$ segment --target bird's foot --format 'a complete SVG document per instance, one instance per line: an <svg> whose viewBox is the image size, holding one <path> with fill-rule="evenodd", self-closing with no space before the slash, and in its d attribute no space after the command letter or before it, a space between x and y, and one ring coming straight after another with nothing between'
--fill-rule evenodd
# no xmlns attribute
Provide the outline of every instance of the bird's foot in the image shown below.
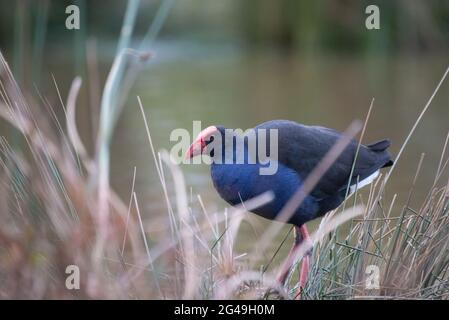
<svg viewBox="0 0 449 320"><path fill-rule="evenodd" d="M299 275L299 283L297 291L295 297L295 299L301 299L301 296L305 287L306 282L307 282L310 264L310 258L311 252L309 252L302 258L301 269Z"/></svg>

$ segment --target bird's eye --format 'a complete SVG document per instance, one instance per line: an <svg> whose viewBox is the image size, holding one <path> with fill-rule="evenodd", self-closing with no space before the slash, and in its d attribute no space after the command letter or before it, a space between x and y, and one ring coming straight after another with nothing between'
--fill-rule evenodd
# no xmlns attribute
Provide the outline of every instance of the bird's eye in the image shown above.
<svg viewBox="0 0 449 320"><path fill-rule="evenodd" d="M209 143L213 141L214 139L214 137L212 135L209 140Z"/></svg>

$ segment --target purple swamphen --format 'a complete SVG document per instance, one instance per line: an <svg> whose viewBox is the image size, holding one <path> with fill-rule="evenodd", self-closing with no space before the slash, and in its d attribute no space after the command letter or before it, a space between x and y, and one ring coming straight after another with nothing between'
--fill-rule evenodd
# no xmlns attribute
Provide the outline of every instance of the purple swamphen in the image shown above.
<svg viewBox="0 0 449 320"><path fill-rule="evenodd" d="M275 220L282 208L302 185L309 174L331 148L343 136L339 131L319 126L309 126L286 120L272 120L256 126L253 131L254 135L237 133L221 126L210 126L201 132L187 151L186 159L205 153L211 157L211 175L214 186L221 197L231 205L236 205L270 190L274 196L272 201L251 211L267 219ZM391 166L393 162L387 149L390 145L390 140L384 140L368 145L360 145L354 167L353 166L359 142L353 139L306 197L287 222L295 226L295 243L290 254L303 241L309 238L305 223L319 217L336 208L344 201L345 197L356 189L371 183L378 175L381 168ZM303 288L309 268L309 255L303 258L300 276L300 288ZM267 159L275 161L276 171L269 174L261 174L261 169L268 166ZM288 273L283 272L279 279L283 284ZM274 130L277 134L272 136L268 133ZM259 149L265 158L261 159Z"/></svg>

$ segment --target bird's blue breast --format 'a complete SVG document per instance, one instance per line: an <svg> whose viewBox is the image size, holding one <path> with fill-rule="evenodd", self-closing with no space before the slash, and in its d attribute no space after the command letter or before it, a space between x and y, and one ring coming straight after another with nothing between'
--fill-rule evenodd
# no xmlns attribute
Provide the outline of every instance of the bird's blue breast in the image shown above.
<svg viewBox="0 0 449 320"><path fill-rule="evenodd" d="M295 171L280 163L278 165L278 170L272 175L260 175L260 169L263 165L259 163L252 164L248 163L240 164L222 164L212 163L211 168L211 174L214 185L217 191L223 199L232 205L235 205L255 197L268 191L272 191L274 195L274 200L267 204L252 211L255 213L269 219L275 219L278 214L295 192L301 187L303 182ZM314 218L319 208L317 200L311 196L307 196L301 205L297 210L289 222L296 225L300 225Z"/></svg>

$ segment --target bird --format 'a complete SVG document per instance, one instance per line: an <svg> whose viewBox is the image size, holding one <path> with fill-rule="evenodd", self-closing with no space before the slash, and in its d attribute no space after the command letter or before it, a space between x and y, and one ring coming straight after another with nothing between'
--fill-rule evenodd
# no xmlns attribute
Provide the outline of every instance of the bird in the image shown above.
<svg viewBox="0 0 449 320"><path fill-rule="evenodd" d="M249 130L255 135L244 134L220 125L208 127L201 131L185 153L185 159L190 159L198 155L209 155L211 159L210 168L212 182L220 197L233 206L267 192L272 192L274 199L250 212L270 220L276 220L282 209L301 186L313 170L342 135L339 131L321 126L301 124L290 120L272 120L260 124ZM373 182L378 176L381 169L393 165L392 157L388 149L392 143L386 139L367 145L361 144L353 138L349 143L328 170L323 174L318 182L286 222L294 226L295 235L293 246L288 256L289 258L298 246L309 239L306 223L322 216L338 207L348 195L360 188ZM265 155L276 155L271 160L276 162L276 172L269 174L261 174L261 169L267 167L267 161L261 158L258 151L265 151ZM304 288L309 270L309 253L303 257L299 279L299 289ZM288 270L280 274L278 280L284 285L288 274ZM268 133L274 130L277 134L272 136ZM256 145L256 152L250 147Z"/></svg>

